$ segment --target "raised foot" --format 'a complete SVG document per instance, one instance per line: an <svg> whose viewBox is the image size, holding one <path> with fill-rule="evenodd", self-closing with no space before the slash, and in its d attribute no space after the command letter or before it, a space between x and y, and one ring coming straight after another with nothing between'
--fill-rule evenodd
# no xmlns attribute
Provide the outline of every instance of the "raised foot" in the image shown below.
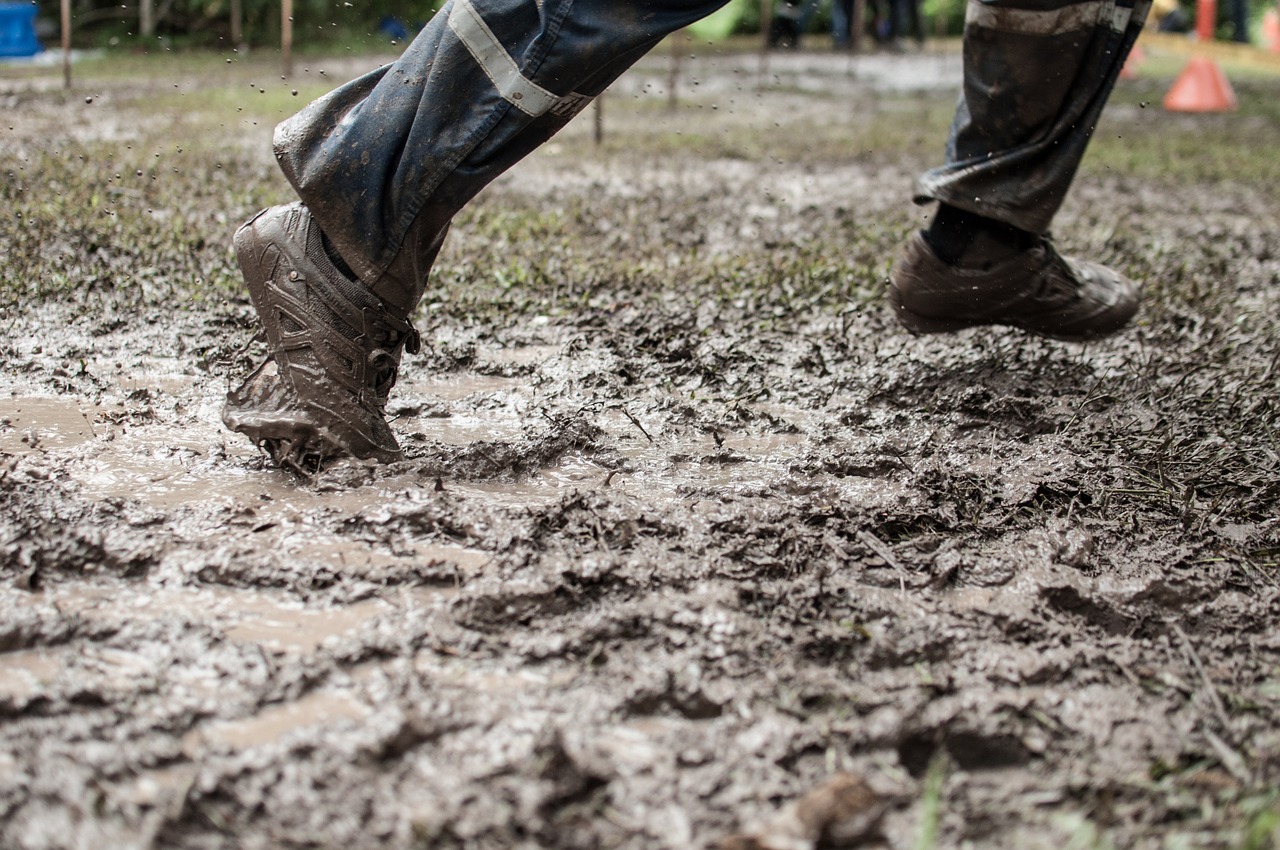
<svg viewBox="0 0 1280 850"><path fill-rule="evenodd" d="M400 449L382 413L404 349L416 350L418 336L406 319L392 314L366 287L343 276L324 253L320 232L304 205L294 204L263 210L235 233L236 254L268 344L268 358L236 389L229 392L222 416L227 427L251 438L280 465L311 472L326 462L343 456L389 462L401 459Z"/></svg>
<svg viewBox="0 0 1280 850"><path fill-rule="evenodd" d="M1126 326L1135 314L1141 301L1139 287L1131 280L1100 264L1074 260L1060 255L1047 237L1015 257L977 268L945 265L934 253L920 232L913 233L890 277L888 297L899 323L915 333L949 332L982 325L1006 325L1044 336L1071 341L1085 341L1111 335Z"/></svg>

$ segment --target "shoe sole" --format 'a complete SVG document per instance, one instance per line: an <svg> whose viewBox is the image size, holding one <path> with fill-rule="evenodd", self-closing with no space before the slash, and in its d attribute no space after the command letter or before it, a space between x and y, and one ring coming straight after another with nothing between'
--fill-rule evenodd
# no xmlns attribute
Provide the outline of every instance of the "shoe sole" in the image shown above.
<svg viewBox="0 0 1280 850"><path fill-rule="evenodd" d="M898 323L911 333L922 335L952 333L973 328L988 326L1010 327L1039 337L1066 342L1082 343L1094 341L1110 336L1127 326L1130 319L1108 328L1076 334L1054 332L1015 321L995 319L946 319L927 316L911 310L901 303L901 298L897 288L891 285L888 292L888 299Z"/></svg>

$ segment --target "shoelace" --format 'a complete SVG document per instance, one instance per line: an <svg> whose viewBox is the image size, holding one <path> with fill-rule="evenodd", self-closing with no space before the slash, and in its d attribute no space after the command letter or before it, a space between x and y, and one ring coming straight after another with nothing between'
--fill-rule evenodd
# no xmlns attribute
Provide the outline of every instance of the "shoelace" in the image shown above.
<svg viewBox="0 0 1280 850"><path fill-rule="evenodd" d="M1037 274L1039 284L1034 300L1038 303L1057 307L1079 298L1079 271L1057 251L1050 233L1045 233L1039 246L1044 253L1044 259ZM1064 270L1068 280L1064 280L1062 275L1056 272L1060 269Z"/></svg>
<svg viewBox="0 0 1280 850"><path fill-rule="evenodd" d="M421 335L410 321L399 322L384 311L380 315L366 308L364 312L365 336L377 345L368 352L366 362L369 368L370 385L380 406L385 404L391 388L398 378L400 357L397 352L414 355L421 351Z"/></svg>

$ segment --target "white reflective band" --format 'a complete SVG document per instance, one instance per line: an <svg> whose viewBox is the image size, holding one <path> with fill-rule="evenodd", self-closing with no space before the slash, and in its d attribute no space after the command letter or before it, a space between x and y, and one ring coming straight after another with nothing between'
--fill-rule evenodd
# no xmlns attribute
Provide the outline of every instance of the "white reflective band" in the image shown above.
<svg viewBox="0 0 1280 850"><path fill-rule="evenodd" d="M1049 35L1087 30L1102 23L1117 31L1124 31L1132 14L1132 9L1117 6L1113 0L1091 0L1052 10L1027 10L988 5L980 0L969 0L966 10L966 24L994 30L1032 35Z"/></svg>
<svg viewBox="0 0 1280 850"><path fill-rule="evenodd" d="M572 93L558 99L551 109L552 113L563 118L573 118L592 101L593 97L578 93Z"/></svg>
<svg viewBox="0 0 1280 850"><path fill-rule="evenodd" d="M466 47L503 97L513 105L530 116L537 117L552 109L561 98L524 77L517 66L469 0L454 0L448 20L449 26Z"/></svg>

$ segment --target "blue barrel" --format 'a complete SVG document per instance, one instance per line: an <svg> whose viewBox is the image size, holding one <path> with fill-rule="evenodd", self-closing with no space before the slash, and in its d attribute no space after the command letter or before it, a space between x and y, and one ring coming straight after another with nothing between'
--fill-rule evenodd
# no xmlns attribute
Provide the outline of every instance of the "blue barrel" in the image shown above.
<svg viewBox="0 0 1280 850"><path fill-rule="evenodd" d="M0 2L0 57L29 57L41 52L42 48L36 37L35 24L37 9L35 3Z"/></svg>

